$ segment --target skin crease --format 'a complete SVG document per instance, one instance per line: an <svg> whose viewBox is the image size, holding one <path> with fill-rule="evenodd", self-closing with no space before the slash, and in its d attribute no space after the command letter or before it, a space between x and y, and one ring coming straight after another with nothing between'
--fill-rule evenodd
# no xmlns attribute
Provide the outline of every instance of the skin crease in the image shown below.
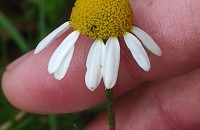
<svg viewBox="0 0 200 130"><path fill-rule="evenodd" d="M143 71L136 63L132 57L129 51L123 42L123 38L120 38L121 46L121 57L119 74L117 83L113 90L116 97L120 97L116 101L116 111L117 129L130 130L134 129L139 130L196 130L200 129L198 122L200 121L200 114L196 111L200 109L199 100L199 87L200 82L199 77L200 71L196 69L200 68L200 60L196 59L200 56L200 41L199 37L200 31L200 1L198 0L134 0L130 0L133 10L135 18L135 25L146 31L156 41L163 51L163 55L159 58L148 51L151 63L151 69L148 73ZM42 114L57 113L65 113L81 111L99 104L105 102L105 93L103 83L93 92L89 91L86 87L84 81L86 57L93 40L84 36L80 37L75 46L75 51L68 72L64 79L60 81L56 81L53 76L48 74L47 67L50 56L65 36L73 30L69 30L64 34L53 42L48 48L36 55L32 52L23 58L7 67L2 80L3 91L8 100L16 107L29 112ZM86 129L90 130L97 129L107 129L107 121L104 114L99 117ZM124 108L128 109L125 112Z"/></svg>

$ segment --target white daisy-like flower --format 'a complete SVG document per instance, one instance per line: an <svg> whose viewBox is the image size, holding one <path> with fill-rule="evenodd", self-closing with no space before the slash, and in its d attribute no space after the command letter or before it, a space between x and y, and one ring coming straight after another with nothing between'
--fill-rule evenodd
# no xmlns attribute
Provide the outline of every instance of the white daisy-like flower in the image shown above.
<svg viewBox="0 0 200 130"><path fill-rule="evenodd" d="M97 88L102 78L103 78L104 84L107 89L113 88L116 83L117 79L120 61L120 44L118 38L123 37L125 42L133 57L139 66L145 71L149 71L150 67L150 63L149 58L143 46L143 45L149 50L157 56L161 56L162 53L160 48L150 36L140 28L133 26L133 13L130 5L128 0L77 0L71 14L70 21L63 24L52 32L41 41L36 48L34 54L38 53L52 43L53 40L61 35L70 28L74 29L60 44L54 52L51 57L48 66L48 72L54 75L55 78L59 80L63 79L66 74L72 58L74 50L74 46L80 34L85 35L94 39L95 39L89 51L86 63L86 67L87 69L85 77L85 81L87 88L93 91Z"/></svg>

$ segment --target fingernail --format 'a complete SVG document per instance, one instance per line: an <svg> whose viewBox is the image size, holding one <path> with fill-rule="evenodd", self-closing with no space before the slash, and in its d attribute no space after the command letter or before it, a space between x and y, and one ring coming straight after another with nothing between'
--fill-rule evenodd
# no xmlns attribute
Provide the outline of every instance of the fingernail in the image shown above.
<svg viewBox="0 0 200 130"><path fill-rule="evenodd" d="M11 63L6 67L6 70L11 70L12 69L20 63L30 55L34 53L33 52L34 51L29 52L25 54Z"/></svg>

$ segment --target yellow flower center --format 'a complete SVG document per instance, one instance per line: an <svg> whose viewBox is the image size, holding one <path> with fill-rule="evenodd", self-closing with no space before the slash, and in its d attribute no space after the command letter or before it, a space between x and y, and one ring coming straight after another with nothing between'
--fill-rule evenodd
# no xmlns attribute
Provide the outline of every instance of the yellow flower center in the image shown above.
<svg viewBox="0 0 200 130"><path fill-rule="evenodd" d="M128 0L77 0L71 14L70 20L70 24L74 29L79 31L84 35L86 35L92 38L96 38L107 39L113 36L117 37L122 35L126 32L130 31L132 27L133 23L133 13L130 5Z"/></svg>

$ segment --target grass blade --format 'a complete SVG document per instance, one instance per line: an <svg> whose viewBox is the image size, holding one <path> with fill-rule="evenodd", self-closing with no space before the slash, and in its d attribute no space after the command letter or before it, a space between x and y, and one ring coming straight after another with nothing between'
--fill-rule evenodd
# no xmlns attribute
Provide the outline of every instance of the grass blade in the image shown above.
<svg viewBox="0 0 200 130"><path fill-rule="evenodd" d="M39 0L41 1L38 1L39 17L38 25L40 34L40 39L42 39L46 34L47 33L45 23L45 1L43 0Z"/></svg>
<svg viewBox="0 0 200 130"><path fill-rule="evenodd" d="M21 52L28 52L26 51L30 50L28 46L23 38L20 34L16 29L10 20L0 11L0 26L5 28L7 32L8 32L15 42L19 48Z"/></svg>

